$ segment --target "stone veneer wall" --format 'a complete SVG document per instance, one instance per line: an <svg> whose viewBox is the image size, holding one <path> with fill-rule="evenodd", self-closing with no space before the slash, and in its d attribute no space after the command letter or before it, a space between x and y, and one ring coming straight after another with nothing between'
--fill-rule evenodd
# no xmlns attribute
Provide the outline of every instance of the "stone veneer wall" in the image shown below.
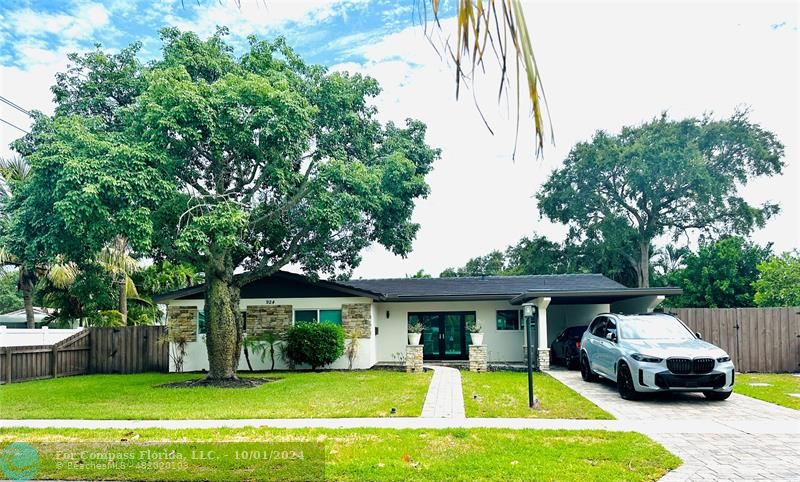
<svg viewBox="0 0 800 482"><path fill-rule="evenodd" d="M342 326L347 334L352 330L358 328L362 330L363 334L362 338L372 338L371 317L371 311L372 305L368 303L357 303L353 304L342 304Z"/></svg>
<svg viewBox="0 0 800 482"><path fill-rule="evenodd" d="M533 361L535 369L544 370L549 370L550 366L550 350L546 348L542 349L538 349L537 352L533 353ZM527 347L523 347L523 355L522 362L526 364L527 362Z"/></svg>
<svg viewBox="0 0 800 482"><path fill-rule="evenodd" d="M469 345L468 352L469 350L469 371L476 372L484 372L488 371L487 354L487 347L484 345Z"/></svg>
<svg viewBox="0 0 800 482"><path fill-rule="evenodd" d="M266 331L271 331L278 335L284 335L292 325L292 305L257 305L255 306L247 306L246 310L247 314L247 333L250 335L258 335Z"/></svg>
<svg viewBox="0 0 800 482"><path fill-rule="evenodd" d="M188 342L193 342L197 341L197 319L198 309L193 306L168 306L167 311L167 318L169 329L175 329L181 334L185 336Z"/></svg>
<svg viewBox="0 0 800 482"><path fill-rule="evenodd" d="M421 373L424 371L423 364L423 345L407 345L406 350L405 363L406 371L410 373Z"/></svg>
<svg viewBox="0 0 800 482"><path fill-rule="evenodd" d="M538 349L538 366L540 370L550 370L550 349Z"/></svg>

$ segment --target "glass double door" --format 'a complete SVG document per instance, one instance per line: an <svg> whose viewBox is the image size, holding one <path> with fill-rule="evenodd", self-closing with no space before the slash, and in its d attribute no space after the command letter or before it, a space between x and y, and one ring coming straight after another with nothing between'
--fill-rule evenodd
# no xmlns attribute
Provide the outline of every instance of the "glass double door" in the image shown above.
<svg viewBox="0 0 800 482"><path fill-rule="evenodd" d="M422 334L423 348L423 356L425 360L462 360L468 358L467 345L468 347L466 324L475 321L475 312L427 312L423 313L409 313L409 324L422 323L424 327Z"/></svg>

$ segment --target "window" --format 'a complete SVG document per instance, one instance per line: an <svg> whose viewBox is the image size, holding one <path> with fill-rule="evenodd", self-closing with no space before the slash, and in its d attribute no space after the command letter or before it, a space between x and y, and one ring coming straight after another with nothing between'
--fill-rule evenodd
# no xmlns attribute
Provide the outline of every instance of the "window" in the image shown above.
<svg viewBox="0 0 800 482"><path fill-rule="evenodd" d="M622 320L620 324L621 338L633 339L692 340L694 337L693 333L685 327L681 322L674 318L670 317L629 317Z"/></svg>
<svg viewBox="0 0 800 482"><path fill-rule="evenodd" d="M605 331L606 317L597 317L590 327L592 335L603 338L605 335Z"/></svg>
<svg viewBox="0 0 800 482"><path fill-rule="evenodd" d="M197 321L198 330L198 334L206 334L207 330L207 327L204 310L200 309L202 310L198 310Z"/></svg>
<svg viewBox="0 0 800 482"><path fill-rule="evenodd" d="M604 337L611 333L616 336L617 335L616 322L612 319L608 319L605 330Z"/></svg>
<svg viewBox="0 0 800 482"><path fill-rule="evenodd" d="M342 324L342 310L319 310L319 318L320 322L328 322L340 325Z"/></svg>
<svg viewBox="0 0 800 482"><path fill-rule="evenodd" d="M294 317L295 324L305 322L328 322L340 325L342 324L342 311L337 309L312 309L308 310L295 310Z"/></svg>
<svg viewBox="0 0 800 482"><path fill-rule="evenodd" d="M498 310L496 313L496 330L520 330L520 310Z"/></svg>

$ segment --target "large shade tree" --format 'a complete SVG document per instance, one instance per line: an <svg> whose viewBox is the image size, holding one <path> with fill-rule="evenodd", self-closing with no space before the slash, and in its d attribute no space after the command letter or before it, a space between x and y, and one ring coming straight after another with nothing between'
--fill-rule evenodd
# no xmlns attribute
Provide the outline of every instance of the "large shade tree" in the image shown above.
<svg viewBox="0 0 800 482"><path fill-rule="evenodd" d="M245 54L238 57L225 41L225 28L206 40L174 29L164 29L162 57L145 66L137 60L138 44L111 55L99 50L71 58L71 69L57 77L55 116L38 116L31 132L15 145L32 160L33 176L17 202L14 230L31 235L31 241L21 248L32 261L61 253L88 266L115 237L124 236L134 254L148 250L154 258L188 262L204 270L210 380L234 378L241 348L242 324L238 307L239 287L257 277L269 275L290 263L313 275L345 272L360 262L360 250L375 242L402 256L408 252L419 226L410 221L415 199L428 194L425 177L440 152L425 145L425 125L409 118L403 126L379 123L372 100L381 90L371 77L328 72L324 67L305 64L281 39L271 42L252 40ZM233 276L242 267L247 273Z"/></svg>
<svg viewBox="0 0 800 482"><path fill-rule="evenodd" d="M158 238L169 241L161 248L204 268L210 380L235 378L241 349L242 327L238 306L240 286L257 277L268 276L290 263L313 275L349 269L360 261L359 251L376 241L398 255L408 254L418 226L410 221L415 199L429 193L425 178L439 152L425 145L425 125L409 119L404 127L380 124L370 101L381 89L370 77L327 72L324 67L305 64L281 39L273 42L251 40L248 51L239 58L225 41L225 29L206 40L171 28L163 31L163 57L145 72L147 86L125 112L132 140L147 145L177 188L165 203L174 215L162 218L178 222L161 224ZM233 276L236 269L245 268L247 273Z"/></svg>
<svg viewBox="0 0 800 482"><path fill-rule="evenodd" d="M750 205L739 193L739 188L755 176L780 174L783 167L783 146L772 133L751 122L746 111L738 111L728 119L716 120L709 116L674 121L663 115L639 126L623 128L621 134L613 135L599 130L590 142L582 142L573 147L561 168L553 172L537 196L541 212L551 219L569 225L573 236L600 240L622 253L637 273L639 287L647 287L650 283L649 271L653 240L662 235L678 236L693 231L720 233L747 233L760 226L779 210L777 205L768 203L758 206Z"/></svg>

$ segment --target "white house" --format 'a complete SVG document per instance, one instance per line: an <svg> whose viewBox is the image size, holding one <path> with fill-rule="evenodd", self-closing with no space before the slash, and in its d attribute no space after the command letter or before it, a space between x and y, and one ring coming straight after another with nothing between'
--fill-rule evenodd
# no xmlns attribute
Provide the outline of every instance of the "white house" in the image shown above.
<svg viewBox="0 0 800 482"><path fill-rule="evenodd" d="M533 341L540 367L547 370L549 363L549 344L566 327L588 324L597 313L638 313L651 311L665 296L681 293L679 288L628 288L599 274L464 277L458 278L418 278L355 280L345 282L315 281L298 274L279 272L269 277L256 280L241 287L240 309L244 316L246 334L256 334L268 330L281 334L296 322L319 320L342 324L346 331L359 327L364 334L359 343L354 368L366 369L379 364L394 364L405 361L408 343L408 323L423 323L422 352L425 361L469 360L470 336L465 326L473 320L481 325L484 336L482 350L489 364L522 362L526 356L521 304L531 302L537 306L537 321ZM205 370L208 366L204 336L203 287L199 286L160 295L154 301L167 305L168 320L180 329L188 339L183 369L187 371ZM348 362L343 356L328 368L347 368ZM251 356L251 362L256 369L266 368L259 358ZM275 368L285 368L285 364L278 359ZM247 366L243 356L239 367L246 370Z"/></svg>

